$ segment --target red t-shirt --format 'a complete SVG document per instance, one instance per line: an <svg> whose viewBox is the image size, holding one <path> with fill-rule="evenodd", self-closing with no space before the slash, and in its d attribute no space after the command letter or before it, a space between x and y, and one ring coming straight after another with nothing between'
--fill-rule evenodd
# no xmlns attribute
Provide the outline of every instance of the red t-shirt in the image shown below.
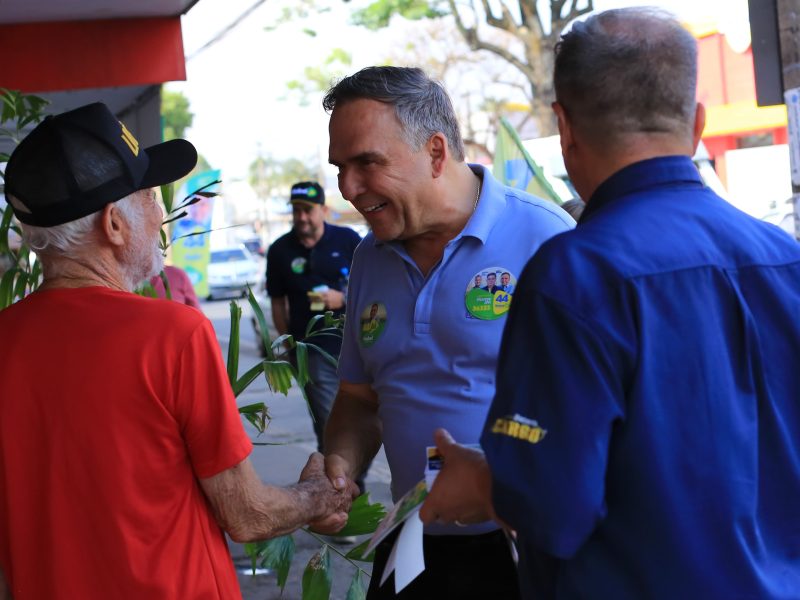
<svg viewBox="0 0 800 600"><path fill-rule="evenodd" d="M211 324L200 312L179 304L96 287L38 292L0 312L0 561L14 599L82 599L241 598L224 535L217 524L197 479L220 473L246 459L253 447L243 428Z"/></svg>

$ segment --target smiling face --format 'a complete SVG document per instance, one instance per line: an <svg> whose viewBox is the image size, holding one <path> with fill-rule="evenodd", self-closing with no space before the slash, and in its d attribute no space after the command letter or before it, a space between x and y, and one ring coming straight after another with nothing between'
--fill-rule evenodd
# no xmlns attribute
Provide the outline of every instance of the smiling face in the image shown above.
<svg viewBox="0 0 800 600"><path fill-rule="evenodd" d="M491 273L487 275L487 287L493 288L496 284L496 274L492 273Z"/></svg>
<svg viewBox="0 0 800 600"><path fill-rule="evenodd" d="M425 145L415 152L404 139L402 128L391 105L368 99L357 99L336 106L331 116L329 127L330 136L329 161L339 169L338 181L341 193L366 219L376 237L382 241L410 239L428 232L432 226L430 219L433 212L424 202L432 182L431 157Z"/></svg>
<svg viewBox="0 0 800 600"><path fill-rule="evenodd" d="M501 285L506 286L509 284L510 280L510 275L507 273L503 273L501 276Z"/></svg>

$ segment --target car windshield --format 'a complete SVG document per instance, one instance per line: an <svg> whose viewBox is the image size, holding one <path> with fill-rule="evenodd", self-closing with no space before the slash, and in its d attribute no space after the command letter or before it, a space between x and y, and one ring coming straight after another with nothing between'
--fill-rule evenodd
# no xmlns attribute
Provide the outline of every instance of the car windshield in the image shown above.
<svg viewBox="0 0 800 600"><path fill-rule="evenodd" d="M239 249L225 249L227 250L211 251L210 263L220 263L242 261L247 260L247 257L243 250Z"/></svg>

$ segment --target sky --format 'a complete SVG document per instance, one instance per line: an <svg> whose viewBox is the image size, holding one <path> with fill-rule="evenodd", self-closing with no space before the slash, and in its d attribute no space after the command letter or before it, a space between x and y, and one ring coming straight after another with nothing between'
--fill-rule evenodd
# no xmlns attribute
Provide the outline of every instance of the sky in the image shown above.
<svg viewBox="0 0 800 600"><path fill-rule="evenodd" d="M195 122L186 134L213 167L221 169L224 182L246 178L248 165L260 154L282 160L291 157L327 164L327 116L316 97L308 106L301 106L298 97L287 92L286 82L302 78L305 67L321 63L335 47L342 47L353 55L352 72L382 60L403 43L404 30L402 23L376 34L348 23L353 6L363 5L366 1L333 2L331 11L302 22L293 21L266 32L265 27L276 22L282 8L293 1L267 0L218 42L199 52L200 48L254 4L258 0L200 0L182 19L187 81L167 83L167 89L180 91L189 98ZM748 32L747 0L654 0L648 4L662 6L687 22L715 23L723 32ZM595 10L636 5L643 2L620 0L595 0ZM303 28L315 29L317 37L305 35Z"/></svg>

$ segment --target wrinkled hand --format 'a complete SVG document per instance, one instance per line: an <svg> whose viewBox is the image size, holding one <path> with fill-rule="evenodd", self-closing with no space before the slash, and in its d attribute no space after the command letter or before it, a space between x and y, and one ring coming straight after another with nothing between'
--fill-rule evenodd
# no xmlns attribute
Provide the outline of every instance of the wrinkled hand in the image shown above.
<svg viewBox="0 0 800 600"><path fill-rule="evenodd" d="M436 445L443 458L443 467L437 476L432 488L420 510L420 518L426 525L433 522L452 523L457 521L462 524L483 522L492 518L491 495L491 477L488 465L482 452L459 445L445 429L438 429L434 436Z"/></svg>
<svg viewBox="0 0 800 600"><path fill-rule="evenodd" d="M358 486L352 481L345 478L337 485L330 480L325 470L325 459L319 452L311 454L307 463L300 474L299 482L312 485L312 492L315 496L315 503L319 508L319 516L308 524L315 530L325 533L334 533L343 528L347 522L348 512L352 504L353 499L359 495Z"/></svg>
<svg viewBox="0 0 800 600"><path fill-rule="evenodd" d="M333 310L337 310L344 307L345 299L343 292L333 289L329 289L326 291L320 293L326 309Z"/></svg>

